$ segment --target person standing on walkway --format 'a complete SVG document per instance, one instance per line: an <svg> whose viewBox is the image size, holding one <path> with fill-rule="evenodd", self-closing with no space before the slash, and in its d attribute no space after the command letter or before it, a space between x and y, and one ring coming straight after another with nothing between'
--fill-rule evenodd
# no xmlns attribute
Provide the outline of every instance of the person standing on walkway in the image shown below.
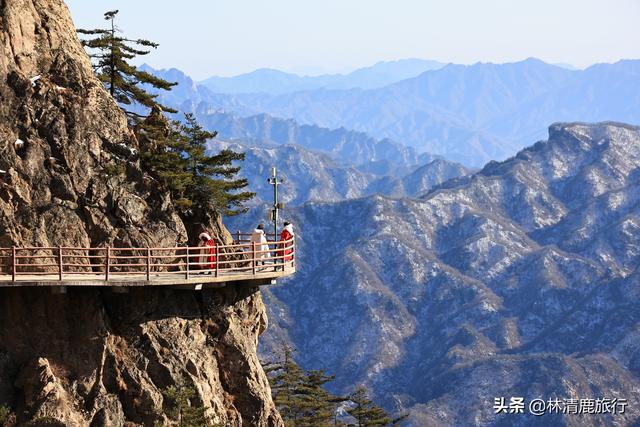
<svg viewBox="0 0 640 427"><path fill-rule="evenodd" d="M294 258L294 252L293 248L294 244L293 240L295 236L293 230L293 225L289 221L285 221L283 230L280 237L280 251L278 251L278 256L281 257L280 262L285 264L292 261Z"/></svg>
<svg viewBox="0 0 640 427"><path fill-rule="evenodd" d="M214 270L216 269L217 260L216 253L216 243L208 232L204 230L199 236L200 243L198 247L202 247L200 261L200 268L204 270ZM209 271L208 274L213 273Z"/></svg>
<svg viewBox="0 0 640 427"><path fill-rule="evenodd" d="M267 239L264 230L264 226L261 222L256 228L253 232L251 236L251 242L256 251L256 259L264 259L269 257L269 247L267 243ZM264 265L266 261L261 261L260 264Z"/></svg>

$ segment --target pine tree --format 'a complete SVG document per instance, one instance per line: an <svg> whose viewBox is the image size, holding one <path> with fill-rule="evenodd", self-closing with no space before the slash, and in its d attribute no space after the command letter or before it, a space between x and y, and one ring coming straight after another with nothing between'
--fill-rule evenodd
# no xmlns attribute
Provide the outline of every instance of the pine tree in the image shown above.
<svg viewBox="0 0 640 427"><path fill-rule="evenodd" d="M151 49L156 49L159 45L146 39L130 39L120 36L121 32L114 23L119 10L104 13L105 20L110 22L109 28L102 28L90 30L78 29L79 34L96 37L82 40L82 44L89 50L90 55L94 61L94 68L98 77L105 85L114 99L122 106L133 106L137 104L149 108L158 105L165 111L175 113L173 109L160 105L156 100L157 96L146 91L141 85L148 85L157 89L169 90L178 83L169 82L144 71L139 70L129 62L136 57L147 55ZM131 118L138 118L142 116L130 110L123 108Z"/></svg>
<svg viewBox="0 0 640 427"><path fill-rule="evenodd" d="M140 145L140 152L143 168L150 173L170 192L171 198L180 212L188 210L193 208L193 202L187 196L188 189L193 185L192 176L187 170L187 159L185 155L187 141L180 131L180 124L168 120L159 108L153 107L151 113L145 120L138 123L134 129Z"/></svg>
<svg viewBox="0 0 640 427"><path fill-rule="evenodd" d="M326 383L333 381L336 377L326 375L323 370L312 370L306 372L305 376L297 391L301 397L301 410L303 415L298 424L300 427L321 427L334 425L335 419L335 415L337 408L337 404L347 399L335 396L326 391L323 387Z"/></svg>
<svg viewBox="0 0 640 427"><path fill-rule="evenodd" d="M295 426L297 421L301 416L300 408L301 404L299 397L296 392L297 388L302 381L304 376L304 372L294 361L292 357L292 349L288 346L283 344L283 361L272 370L274 373L270 378L273 397L274 402L287 426Z"/></svg>
<svg viewBox="0 0 640 427"><path fill-rule="evenodd" d="M166 186L183 217L196 222L203 220L202 214L216 209L226 215L234 215L247 210L242 204L251 199L256 193L241 191L248 186L248 180L235 177L241 167L233 166L233 162L244 160L244 154L226 150L212 156L207 155L206 144L208 140L216 137L217 133L204 130L192 114L185 114L185 123L169 122L158 109L154 109L147 119L136 127L136 133L140 142L142 159L144 167Z"/></svg>
<svg viewBox="0 0 640 427"><path fill-rule="evenodd" d="M255 196L254 192L240 191L248 187L248 180L235 177L240 170L240 166L233 166L234 161L243 161L245 157L244 153L239 153L226 149L213 156L206 155L206 142L216 137L218 132L209 132L203 129L192 114L185 114L185 123L181 127L181 132L187 143L185 150L187 161L187 171L191 174L192 180L191 185L186 193L196 206L206 209L219 208L226 216L232 216L247 211L243 204Z"/></svg>
<svg viewBox="0 0 640 427"><path fill-rule="evenodd" d="M287 426L306 427L322 427L335 425L335 415L338 404L347 399L335 396L326 391L323 386L334 379L333 375L329 376L320 370L304 371L293 360L291 348L283 344L283 358L282 362L266 366L265 370L269 376L274 402Z"/></svg>
<svg viewBox="0 0 640 427"><path fill-rule="evenodd" d="M328 382L332 381L336 377L327 375L321 370L315 370L305 371L298 366L293 359L291 348L283 343L282 350L282 361L263 365L271 386L273 400L284 421L286 426L305 427L316 427L345 426L344 422L337 418L339 404L343 402L352 402L352 407L346 412L356 420L356 427L378 427L397 426L399 422L407 418L408 414L393 418L383 409L373 403L369 396L367 389L362 386L358 387L354 393L347 397L341 397L330 394L324 387Z"/></svg>
<svg viewBox="0 0 640 427"><path fill-rule="evenodd" d="M394 422L394 420L381 408L375 405L369 397L367 389L362 386L360 386L350 395L349 400L354 403L354 407L347 411L347 412L356 419L356 427L385 427Z"/></svg>
<svg viewBox="0 0 640 427"><path fill-rule="evenodd" d="M122 106L141 105L152 110L145 120L137 120L143 116L123 108L130 117L140 144L143 168L154 176L171 194L172 199L184 219L203 223L209 211L216 210L228 216L247 211L243 204L256 194L244 190L248 185L248 180L235 177L240 169L234 162L244 160L244 154L225 149L213 156L206 155L206 142L218 133L205 131L191 114L185 114L185 123L169 122L162 112L177 112L156 102L157 96L146 91L144 85L159 89L170 90L175 84L156 77L133 66L128 62L137 56L149 54L148 48L157 48L158 44L142 39L134 40L121 37L121 32L115 25L117 10L105 13L105 20L110 21L110 29L77 30L82 34L96 37L81 41L85 47L89 49L97 75L117 102Z"/></svg>
<svg viewBox="0 0 640 427"><path fill-rule="evenodd" d="M165 411L167 416L173 420L177 421L179 427L201 427L208 426L209 422L205 414L205 408L202 406L195 406L193 402L196 396L196 392L190 387L184 384L180 384L176 386L170 386L162 391L165 401Z"/></svg>

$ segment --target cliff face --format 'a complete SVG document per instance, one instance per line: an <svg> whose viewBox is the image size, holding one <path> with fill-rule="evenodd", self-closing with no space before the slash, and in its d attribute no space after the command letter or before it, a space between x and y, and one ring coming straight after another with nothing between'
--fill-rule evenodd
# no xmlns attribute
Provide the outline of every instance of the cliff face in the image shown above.
<svg viewBox="0 0 640 427"><path fill-rule="evenodd" d="M161 419L163 387L184 383L197 391L196 403L204 405L213 421L228 425L277 425L282 424L271 400L268 383L256 356L257 337L266 327L265 308L256 288L195 292L172 290L140 289L127 294L113 294L107 290L74 289L65 295L54 295L44 289L0 289L0 402L12 406L20 421L45 416L56 418L66 425L123 425L130 423L149 425ZM137 141L128 129L125 117L93 74L90 63L79 42L67 9L62 0L0 0L0 205L0 246L47 246L68 245L159 246L186 243L188 234L166 194L158 191L154 181L141 170L137 156ZM212 227L222 240L229 236L219 221Z"/></svg>
<svg viewBox="0 0 640 427"><path fill-rule="evenodd" d="M4 172L0 178L0 224L3 229L1 244L22 243L44 246L61 244L92 245L107 243L118 245L170 245L186 240L185 229L172 207L167 195L152 191L154 183L142 173L136 160L136 141L127 127L126 119L94 76L88 58L78 41L66 7L61 1L25 1L12 0L3 2L0 35L0 168Z"/></svg>
<svg viewBox="0 0 640 427"><path fill-rule="evenodd" d="M122 426L128 423L151 425L162 419L163 401L161 390L172 385L186 384L197 392L195 405L209 408L207 412L214 422L224 425L280 425L280 419L272 404L267 380L256 356L257 339L267 326L264 307L255 288L230 288L225 290L200 292L152 289L142 289L120 294L90 289L75 289L64 295L55 295L40 289L0 289L0 401L7 402L26 419L53 417L68 426Z"/></svg>

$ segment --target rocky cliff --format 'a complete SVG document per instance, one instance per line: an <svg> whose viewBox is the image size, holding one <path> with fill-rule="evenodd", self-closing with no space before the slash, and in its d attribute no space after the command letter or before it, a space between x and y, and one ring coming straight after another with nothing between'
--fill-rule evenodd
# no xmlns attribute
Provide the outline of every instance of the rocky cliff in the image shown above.
<svg viewBox="0 0 640 427"><path fill-rule="evenodd" d="M265 309L255 289L231 289L200 292L153 289L140 289L124 294L114 294L107 290L75 289L64 295L51 295L50 291L35 289L0 289L0 401L8 403L19 416L18 421L50 417L60 421L67 426L96 426L150 425L167 420L161 415L167 409L161 392L169 386L185 384L197 392L194 406L204 406L213 423L221 425L280 425L281 421L271 401L268 383L256 355L257 339L266 327Z"/></svg>
<svg viewBox="0 0 640 427"><path fill-rule="evenodd" d="M206 291L198 294L174 290L143 289L117 296L106 290L71 289L67 295L54 295L43 289L5 289L0 291L0 401L13 409L18 421L50 416L68 425L150 425L163 419L163 388L184 383L196 390L196 402L205 407L212 421L227 425L278 425L282 423L271 400L268 383L256 356L257 338L266 326L265 309L258 290L250 288L240 290ZM1 0L0 5L0 241L0 246L110 245L115 246L171 246L187 242L187 229L176 213L168 195L158 191L155 182L141 170L137 155L137 141L127 126L126 118L93 75L90 63L77 38L68 10L61 0ZM218 220L210 224L221 239L230 237Z"/></svg>

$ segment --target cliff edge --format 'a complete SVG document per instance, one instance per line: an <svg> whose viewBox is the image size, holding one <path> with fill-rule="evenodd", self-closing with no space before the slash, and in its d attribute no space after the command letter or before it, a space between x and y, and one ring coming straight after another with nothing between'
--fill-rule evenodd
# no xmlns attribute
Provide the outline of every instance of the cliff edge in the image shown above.
<svg viewBox="0 0 640 427"><path fill-rule="evenodd" d="M183 383L196 391L195 403L204 407L212 422L224 425L283 425L271 399L269 385L256 354L257 339L266 326L265 308L256 287L197 292L143 288L119 295L107 289L70 289L66 295L55 295L45 289L0 289L0 404L11 406L18 423L47 416L69 426L104 426L149 425L167 422L162 389ZM137 141L127 126L126 118L94 75L89 60L79 42L68 11L62 0L0 0L0 219L0 246L170 246L187 243L187 229L177 214L167 193L158 192L156 183L139 166ZM219 219L211 224L221 240L230 238Z"/></svg>

